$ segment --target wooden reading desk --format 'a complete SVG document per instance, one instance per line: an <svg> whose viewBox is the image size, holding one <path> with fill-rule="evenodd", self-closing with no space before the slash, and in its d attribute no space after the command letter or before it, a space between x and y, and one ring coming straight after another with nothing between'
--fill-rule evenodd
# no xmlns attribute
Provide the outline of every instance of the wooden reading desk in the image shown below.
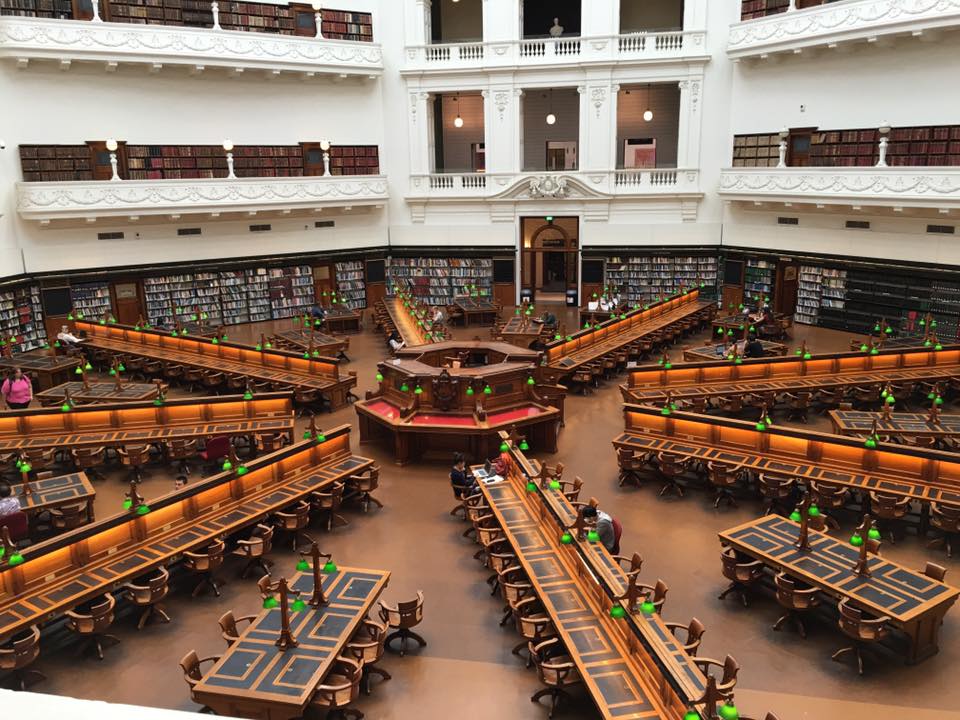
<svg viewBox="0 0 960 720"><path fill-rule="evenodd" d="M683 360L688 362L705 361L724 360L723 354L727 346L726 344L712 344L710 345L683 349ZM760 340L766 357L784 356L787 351L787 346L783 344L764 340Z"/></svg>
<svg viewBox="0 0 960 720"><path fill-rule="evenodd" d="M715 311L715 304L699 300L699 290L694 290L651 305L644 309L633 310L624 317L611 320L589 330L581 330L575 334L549 344L546 352L547 364L543 370L547 379L552 382L571 375L582 366L598 361L604 356L640 339L644 336L664 329L677 323L692 322Z"/></svg>
<svg viewBox="0 0 960 720"><path fill-rule="evenodd" d="M490 483L481 481L479 486L554 624L603 718L659 718L680 720L689 707L702 697L706 688L706 678L667 627L658 613L629 612L626 601L615 599L627 589L626 573L601 544L578 538L573 530L571 544L562 544L560 537L578 515L563 493L539 485L540 467L512 447L512 466L504 480ZM628 611L623 619L611 618L610 609L617 603ZM483 477L483 467L471 468L476 476ZM531 480L538 486L532 493L526 489Z"/></svg>
<svg viewBox="0 0 960 720"><path fill-rule="evenodd" d="M845 598L872 615L889 617L891 625L902 631L910 641L905 655L908 663L916 663L937 653L939 630L945 615L960 594L959 590L877 555L868 555L870 577L861 576L854 571L860 551L850 544L809 529L809 551L795 547L800 533L800 524L777 515L768 515L718 533L721 543L762 562L775 572L782 572L812 586L837 599Z"/></svg>
<svg viewBox="0 0 960 720"><path fill-rule="evenodd" d="M504 341L521 348L528 349L532 343L540 337L543 326L543 322L537 319L529 318L524 315L514 315L509 318L500 331L499 335Z"/></svg>
<svg viewBox="0 0 960 720"><path fill-rule="evenodd" d="M806 391L811 392L831 388L883 386L889 383L895 386L902 383L937 382L960 376L960 346L952 345L937 351L932 348L915 348L880 350L876 354L847 352L814 355L809 359L794 355L770 358L744 359L738 364L725 360L678 365L668 369L655 365L644 366L630 372L628 383L620 388L628 402L663 404L669 394L675 401L706 398Z"/></svg>
<svg viewBox="0 0 960 720"><path fill-rule="evenodd" d="M79 358L62 355L56 355L52 349L37 349L8 356L0 356L0 368L20 368L26 373L37 378L40 389L45 390L69 380L74 370L80 363Z"/></svg>
<svg viewBox="0 0 960 720"><path fill-rule="evenodd" d="M324 324L327 331L331 333L337 332L346 334L349 333L359 333L361 330L362 313L340 305L337 307L324 307Z"/></svg>
<svg viewBox="0 0 960 720"><path fill-rule="evenodd" d="M165 392L168 386L164 384L127 382L123 381L118 390L117 383L108 381L102 382L89 382L85 388L82 381L72 381L55 386L36 394L35 398L44 406L61 405L68 392L71 400L83 403L130 402L139 402L156 399L161 391Z"/></svg>
<svg viewBox="0 0 960 720"><path fill-rule="evenodd" d="M370 611L388 582L390 575L388 571L341 567L321 578L328 605L308 606L303 610L290 613L290 630L298 646L282 651L275 645L281 630L281 609L277 608L261 611L236 642L231 645L192 691L193 699L225 716L257 718L264 720L289 720L303 716L317 686L321 683L357 628ZM313 594L313 575L312 571L294 574L288 585L306 600Z"/></svg>
<svg viewBox="0 0 960 720"><path fill-rule="evenodd" d="M34 624L46 624L73 607L116 588L156 568L177 561L185 551L194 550L260 522L270 514L371 467L374 461L350 454L350 425L344 425L325 432L325 441L306 440L273 453L243 462L248 471L239 476L234 469L200 480L168 494L147 500L145 513L140 506L21 550L24 561L12 567L0 560L0 642Z"/></svg>
<svg viewBox="0 0 960 720"><path fill-rule="evenodd" d="M383 303L392 323L400 335L403 342L408 347L426 344L433 340L426 338L426 332L423 328L427 323L426 312L421 309L404 307L404 301L401 297L384 298Z"/></svg>
<svg viewBox="0 0 960 720"><path fill-rule="evenodd" d="M222 396L199 399L188 398L166 401L158 406L152 402L122 403L80 406L66 412L57 409L29 409L0 413L0 453L70 447L91 447L162 443L177 439L201 439L216 436L255 436L265 434L277 434L292 438L294 422L291 395L287 393L263 393L248 401L239 396Z"/></svg>
<svg viewBox="0 0 960 720"><path fill-rule="evenodd" d="M484 325L491 325L496 322L498 316L498 312L497 308L491 300L485 299L466 297L458 297L453 299L453 304L463 312L463 321L464 327L468 327L473 324Z"/></svg>
<svg viewBox="0 0 960 720"><path fill-rule="evenodd" d="M293 352L254 347L225 341L216 343L202 338L175 336L167 332L114 324L101 325L84 321L75 321L77 330L86 334L85 344L122 356L142 357L167 363L192 367L236 377L245 377L257 382L319 392L328 399L333 409L347 405L347 394L357 383L356 376L341 377L336 359L323 357L306 359Z"/></svg>
<svg viewBox="0 0 960 720"><path fill-rule="evenodd" d="M342 359L346 357L345 352L349 345L349 340L337 338L331 335L321 332L316 332L312 329L302 328L277 332L272 337L274 345L302 353L311 349L322 356Z"/></svg>
<svg viewBox="0 0 960 720"><path fill-rule="evenodd" d="M871 434L875 421L878 434L882 436L893 436L903 438L929 437L938 438L953 438L960 437L960 415L941 414L935 424L929 421L928 413L892 413L888 416L881 412L872 412L845 410L831 410L829 414L835 433L842 435L865 436Z"/></svg>
<svg viewBox="0 0 960 720"><path fill-rule="evenodd" d="M96 493L92 485L84 472L78 472L65 475L26 482L11 485L13 494L19 501L22 510L29 515L51 509L82 502L85 503L89 519L92 523L94 519L94 501Z"/></svg>

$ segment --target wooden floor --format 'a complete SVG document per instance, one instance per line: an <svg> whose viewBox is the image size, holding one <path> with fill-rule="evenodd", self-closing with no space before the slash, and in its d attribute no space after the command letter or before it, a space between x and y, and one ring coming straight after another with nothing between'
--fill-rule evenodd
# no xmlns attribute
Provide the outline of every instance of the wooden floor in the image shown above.
<svg viewBox="0 0 960 720"><path fill-rule="evenodd" d="M708 627L700 655L710 657L735 656L742 666L736 698L742 713L761 718L770 709L782 720L871 720L896 714L916 720L960 720L960 687L952 679L960 658L960 618L949 614L941 632L941 654L917 666L905 667L895 657L867 655L867 674L861 679L850 665L830 662L830 654L847 643L836 627L811 623L807 641L788 631L770 631L781 610L773 600L758 599L747 610L732 596L722 602L715 597L727 585L721 575L717 532L747 521L759 513L760 503L745 499L737 509L715 509L709 492L692 491L683 499L658 500L656 482L640 490L617 487L616 461L610 441L623 427L618 378L590 396L568 395L566 421L556 456L528 455L566 463L567 474L585 478L584 495L593 495L624 524L623 551L639 551L645 559L642 580L665 579L669 586L664 619L686 623L695 615ZM439 457L398 469L387 450L354 444L355 452L377 459L383 469L380 495L386 509L345 513L351 524L328 535L317 530L323 552L333 552L338 564L389 569L392 577L383 597L390 601L413 598L418 588L426 592L425 619L420 628L429 646L404 658L388 654L383 665L394 677L356 704L372 720L455 718L462 720L501 718L546 719L547 709L530 704L529 696L541 687L535 672L509 651L519 641L512 628L498 627L502 604L490 596L485 573L471 557L475 547L460 536L464 526L447 514L454 503L447 479L449 458ZM57 639L44 643L44 654L35 667L50 677L33 690L77 697L183 710L196 710L176 662L192 647L203 657L224 651L216 619L228 608L240 615L255 613L261 605L255 581L238 579L239 565L227 561L222 598L189 599L189 590L175 589L168 604L172 625L151 625L137 633L133 616L120 617L114 629L122 644L107 649L104 661L76 659L72 649L48 652ZM350 361L341 369L359 371L358 396L375 387L376 362L387 356L383 341L369 329L351 337ZM941 551L929 551L913 535L894 546L884 545L884 556L917 568L928 558L947 565L947 582L960 583L960 557L948 561ZM119 510L126 487L119 469L96 481L98 518ZM805 338L812 352L848 349L849 334L797 326L795 345ZM172 487L174 474L156 466L141 490L147 498ZM576 704L561 706L556 718L595 718L591 699L580 690ZM231 339L254 341L260 333L289 328L286 322L231 328ZM319 417L323 426L358 422L350 407ZM287 548L275 549L276 572L293 574L296 559ZM570 328L576 325L576 315L558 307L555 311ZM829 432L830 421L814 415L810 426ZM478 333L476 328L454 330L454 336L465 340ZM836 537L850 536L848 523ZM709 338L706 332L689 345Z"/></svg>

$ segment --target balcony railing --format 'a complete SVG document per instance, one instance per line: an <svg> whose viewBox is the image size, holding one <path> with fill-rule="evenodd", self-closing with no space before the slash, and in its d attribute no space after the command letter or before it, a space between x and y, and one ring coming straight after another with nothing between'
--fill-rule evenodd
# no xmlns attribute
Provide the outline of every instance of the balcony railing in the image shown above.
<svg viewBox="0 0 960 720"><path fill-rule="evenodd" d="M855 42L875 43L881 38L928 38L934 31L960 27L960 0L845 0L799 10L795 9L795 3L785 12L761 18L746 20L730 26L727 54L733 59L762 58L778 53L802 54L805 48L823 47L832 48Z"/></svg>
<svg viewBox="0 0 960 720"><path fill-rule="evenodd" d="M727 199L749 202L801 203L858 206L879 206L891 208L916 207L946 209L960 208L960 167L859 167L839 168L788 167L784 168L734 168L721 170L719 194Z"/></svg>
<svg viewBox="0 0 960 720"><path fill-rule="evenodd" d="M164 66L187 66L195 74L210 68L225 68L237 75L261 70L269 76L292 72L304 77L332 75L342 78L353 76L371 78L383 75L382 47L372 43L220 29L7 16L0 16L0 58L14 59L21 68L33 61L54 61L67 70L73 62L100 62L109 72L121 64L138 64L148 66L154 73Z"/></svg>
<svg viewBox="0 0 960 720"><path fill-rule="evenodd" d="M619 196L670 195L699 195L699 172L695 169L624 169L612 171L532 171L517 173L440 173L412 176L408 199L484 200L502 198L507 199L570 198L599 199Z"/></svg>
<svg viewBox="0 0 960 720"><path fill-rule="evenodd" d="M407 46L407 71L416 72L435 70L466 69L569 64L582 62L611 63L639 60L688 60L701 58L706 62L705 33L697 31L669 31L665 32L635 33L613 36L530 39L502 42L477 42Z"/></svg>
<svg viewBox="0 0 960 720"><path fill-rule="evenodd" d="M22 218L46 222L61 220L94 220L101 217L118 217L175 216L203 213L215 215L240 211L249 215L260 212L306 210L330 207L381 205L388 199L387 179L382 176L312 176L308 177L172 180L143 180L17 183L17 209Z"/></svg>

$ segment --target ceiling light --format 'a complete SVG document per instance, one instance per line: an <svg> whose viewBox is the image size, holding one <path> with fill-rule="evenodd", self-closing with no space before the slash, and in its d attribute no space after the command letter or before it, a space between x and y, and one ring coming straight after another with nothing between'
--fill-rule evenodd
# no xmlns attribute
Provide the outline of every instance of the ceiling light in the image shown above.
<svg viewBox="0 0 960 720"><path fill-rule="evenodd" d="M654 113L650 107L650 86L648 83L647 90L647 109L643 113L643 117L644 121L648 122L652 121L654 117Z"/></svg>
<svg viewBox="0 0 960 720"><path fill-rule="evenodd" d="M464 124L464 121L460 115L458 114L454 121L454 126L458 128L462 128Z"/></svg>
<svg viewBox="0 0 960 720"><path fill-rule="evenodd" d="M546 117L546 123L549 125L554 125L556 122L556 115L552 113L548 113Z"/></svg>

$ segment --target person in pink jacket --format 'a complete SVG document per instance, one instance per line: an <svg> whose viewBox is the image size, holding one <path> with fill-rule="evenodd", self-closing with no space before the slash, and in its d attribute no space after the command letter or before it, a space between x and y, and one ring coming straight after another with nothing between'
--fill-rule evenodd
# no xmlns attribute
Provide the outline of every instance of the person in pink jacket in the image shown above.
<svg viewBox="0 0 960 720"><path fill-rule="evenodd" d="M32 399L33 393L32 384L29 378L24 374L20 368L15 368L12 374L5 379L0 387L0 391L7 405L11 409L24 409L28 407Z"/></svg>

